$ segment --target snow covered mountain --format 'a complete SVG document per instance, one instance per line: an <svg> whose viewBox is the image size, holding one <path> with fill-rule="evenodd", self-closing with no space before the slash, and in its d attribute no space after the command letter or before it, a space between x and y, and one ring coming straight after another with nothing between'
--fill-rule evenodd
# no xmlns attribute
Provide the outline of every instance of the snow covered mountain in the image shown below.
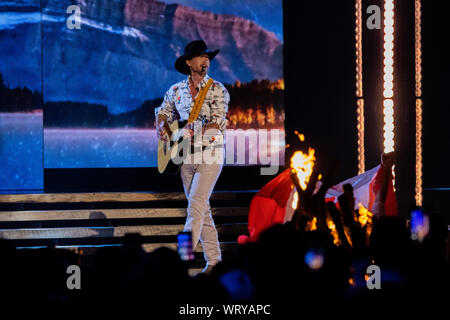
<svg viewBox="0 0 450 320"><path fill-rule="evenodd" d="M168 4L154 0L45 0L41 9L40 0L0 1L0 70L6 83L12 87L25 86L33 90L43 91L45 101L82 101L107 105L110 112L116 114L135 109L145 100L161 97L171 84L184 78L173 67L176 58L183 53L185 44L192 40L203 38L211 49L222 50L211 65L210 75L223 83L246 82L255 79L265 79L274 80L282 78L282 44L276 36L252 21L239 17L202 11L176 4ZM70 15L65 12L73 2L81 8L81 29L68 29L65 22Z"/></svg>

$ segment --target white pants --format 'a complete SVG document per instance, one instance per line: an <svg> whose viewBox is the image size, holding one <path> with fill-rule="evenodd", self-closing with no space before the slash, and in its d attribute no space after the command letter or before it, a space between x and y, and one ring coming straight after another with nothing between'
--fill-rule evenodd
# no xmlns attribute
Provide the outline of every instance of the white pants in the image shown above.
<svg viewBox="0 0 450 320"><path fill-rule="evenodd" d="M188 164L184 163L181 167L181 176L187 200L188 200L187 217L184 229L187 232L192 232L192 245L194 250L200 240L202 244L207 265L214 265L222 260L217 231L211 213L211 209L209 200L217 180L222 170L223 164Z"/></svg>

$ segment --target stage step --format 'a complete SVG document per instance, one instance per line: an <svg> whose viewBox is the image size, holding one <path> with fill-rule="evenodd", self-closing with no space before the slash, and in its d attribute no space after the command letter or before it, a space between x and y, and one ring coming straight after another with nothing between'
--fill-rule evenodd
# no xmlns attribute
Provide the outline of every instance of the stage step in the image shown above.
<svg viewBox="0 0 450 320"><path fill-rule="evenodd" d="M62 210L40 211L0 211L0 229L2 222L21 221L35 221L58 220L78 220L125 219L160 218L182 218L186 217L186 208L146 208L144 209L117 209L95 210ZM211 209L213 217L225 217L240 216L247 217L248 207L220 207Z"/></svg>
<svg viewBox="0 0 450 320"><path fill-rule="evenodd" d="M132 233L140 234L142 236L154 236L169 235L176 236L178 233L183 231L184 225L180 224L177 225L131 226L114 227L86 228L82 227L62 228L48 228L26 229L12 229L0 230L0 238L13 240L24 239L30 240L35 239L90 238L94 237L97 238L122 237L127 234ZM215 227L220 235L245 233L247 229L247 223L234 223L232 224L219 224Z"/></svg>
<svg viewBox="0 0 450 320"><path fill-rule="evenodd" d="M160 247L166 247L177 250L177 233L183 230L186 214L187 201L183 193L156 193L152 192L124 193L72 193L0 195L0 238L10 240L17 248L26 249L52 247L70 249L83 256L81 260L88 265L96 251L105 246L122 246L127 240L127 234L137 234L145 251L150 252ZM213 192L210 200L212 213L218 231L221 249L224 255L237 246L236 239L241 234L247 234L248 207L255 191L227 192ZM194 274L200 271L204 264L201 244L195 250L196 260L191 263L190 274Z"/></svg>
<svg viewBox="0 0 450 320"><path fill-rule="evenodd" d="M165 208L186 208L187 202L184 193L177 192L171 193L156 193L152 192L128 193L121 193L114 192L110 193L75 193L71 194L63 193L41 194L12 194L0 195L0 211L38 211L61 210L85 210L128 209ZM231 207L248 206L256 191L221 191L213 193L210 200L211 207Z"/></svg>
<svg viewBox="0 0 450 320"><path fill-rule="evenodd" d="M30 194L0 194L0 203L59 203L64 202L77 203L114 202L137 202L160 201L186 201L185 194L181 192L164 193L150 192L129 192L125 193L115 192L105 192L103 193L52 193ZM214 191L211 196L210 201L226 201L247 200L255 194L255 191Z"/></svg>

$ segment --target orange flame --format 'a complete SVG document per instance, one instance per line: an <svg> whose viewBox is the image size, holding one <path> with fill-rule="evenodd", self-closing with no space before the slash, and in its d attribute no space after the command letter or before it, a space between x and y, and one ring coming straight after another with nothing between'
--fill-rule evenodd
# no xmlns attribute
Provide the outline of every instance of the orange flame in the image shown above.
<svg viewBox="0 0 450 320"><path fill-rule="evenodd" d="M302 190L306 190L306 188L313 170L314 164L316 159L314 155L315 149L309 148L308 154L303 153L302 151L298 151L294 153L294 154L291 158L291 167L296 174L298 178Z"/></svg>
<svg viewBox="0 0 450 320"><path fill-rule="evenodd" d="M301 142L304 142L305 141L305 137L304 134L300 134L296 129L294 132L298 137Z"/></svg>
<svg viewBox="0 0 450 320"><path fill-rule="evenodd" d="M359 207L358 214L359 212L358 221L361 225L363 228L367 223L371 224L373 215L371 212L360 203L359 202Z"/></svg>
<svg viewBox="0 0 450 320"><path fill-rule="evenodd" d="M312 231L317 230L317 218L315 217L313 217L313 219L307 223L306 227L306 231Z"/></svg>
<svg viewBox="0 0 450 320"><path fill-rule="evenodd" d="M361 226L366 228L366 243L368 243L370 235L372 231L373 226L373 222L372 217L373 217L373 213L372 213L360 203L359 202L359 206L358 213L359 213L358 217L358 221L361 225Z"/></svg>
<svg viewBox="0 0 450 320"><path fill-rule="evenodd" d="M340 243L338 232L337 233L336 227L333 221L330 217L327 217L326 221L328 229L329 229L331 234L333 237L333 242L335 245L339 245Z"/></svg>

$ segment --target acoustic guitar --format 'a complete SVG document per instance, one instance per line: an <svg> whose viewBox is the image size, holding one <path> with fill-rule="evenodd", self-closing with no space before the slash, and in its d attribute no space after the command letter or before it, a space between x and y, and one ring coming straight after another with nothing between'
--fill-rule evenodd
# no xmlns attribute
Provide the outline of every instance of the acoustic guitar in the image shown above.
<svg viewBox="0 0 450 320"><path fill-rule="evenodd" d="M197 122L186 125L188 121L177 121L177 120L169 124L166 123L164 127L169 138L165 141L159 138L158 145L158 169L159 173L169 174L173 175L178 173L186 155L184 153L186 148L191 148L191 139L184 140L184 134L186 129L194 129L195 124L200 125L203 129L207 123L207 121L201 119L201 123ZM223 146L223 137L221 133L215 134L202 133L202 151L213 148ZM192 149L189 149L192 154Z"/></svg>
<svg viewBox="0 0 450 320"><path fill-rule="evenodd" d="M158 145L158 169L159 173L169 174L173 175L178 173L182 164L182 160L180 163L176 163L172 160L175 159L183 160L179 154L181 150L180 144L182 143L184 134L184 130L183 128L188 121L180 121L174 120L171 124L167 124L165 127L168 137L167 142L159 138Z"/></svg>

